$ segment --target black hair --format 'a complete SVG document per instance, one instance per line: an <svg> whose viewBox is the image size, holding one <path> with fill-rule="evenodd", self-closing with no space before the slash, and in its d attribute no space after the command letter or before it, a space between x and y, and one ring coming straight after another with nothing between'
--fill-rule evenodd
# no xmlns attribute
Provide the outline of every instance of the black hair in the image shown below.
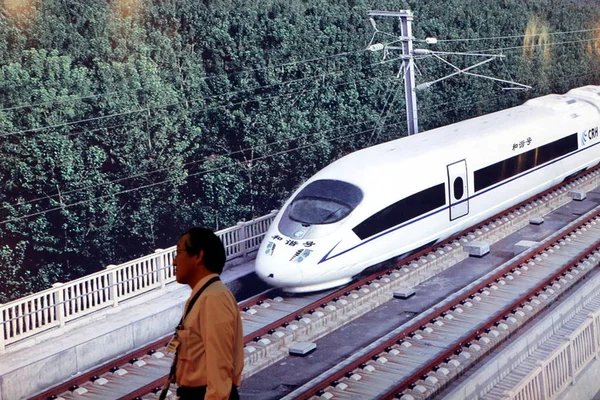
<svg viewBox="0 0 600 400"><path fill-rule="evenodd" d="M180 238L186 235L188 235L185 242L186 252L190 255L195 255L199 254L200 250L203 250L203 261L208 270L220 274L223 270L226 259L226 254L224 246L220 238L209 229L197 227L194 227L189 229L180 236Z"/></svg>

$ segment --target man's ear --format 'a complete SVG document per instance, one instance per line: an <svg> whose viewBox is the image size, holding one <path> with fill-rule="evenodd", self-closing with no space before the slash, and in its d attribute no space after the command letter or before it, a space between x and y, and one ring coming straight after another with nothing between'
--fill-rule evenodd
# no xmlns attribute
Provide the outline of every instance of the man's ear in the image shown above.
<svg viewBox="0 0 600 400"><path fill-rule="evenodd" d="M204 253L203 249L200 249L199 253L195 255L194 254L194 258L197 265L198 264L203 263L203 259Z"/></svg>

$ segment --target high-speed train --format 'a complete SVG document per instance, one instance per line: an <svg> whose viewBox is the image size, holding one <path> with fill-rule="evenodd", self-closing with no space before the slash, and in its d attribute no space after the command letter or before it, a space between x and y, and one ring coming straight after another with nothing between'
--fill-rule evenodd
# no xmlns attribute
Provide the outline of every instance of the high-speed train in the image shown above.
<svg viewBox="0 0 600 400"><path fill-rule="evenodd" d="M444 239L536 194L600 162L600 86L586 86L571 90L564 95L553 94L533 99L519 106L377 145L352 153L330 164L303 183L283 206L268 230L259 249L255 263L256 273L264 282L291 292L316 291L341 285L348 282L367 267Z"/></svg>

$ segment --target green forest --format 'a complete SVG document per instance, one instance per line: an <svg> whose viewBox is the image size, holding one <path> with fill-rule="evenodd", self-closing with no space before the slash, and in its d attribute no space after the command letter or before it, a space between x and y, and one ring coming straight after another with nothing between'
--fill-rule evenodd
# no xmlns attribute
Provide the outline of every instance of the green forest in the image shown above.
<svg viewBox="0 0 600 400"><path fill-rule="evenodd" d="M399 44L400 28L397 18L377 18L375 30L369 19L368 10L412 10L415 47L444 52L483 53L505 55L471 71L533 87L529 90L503 90L511 84L458 74L417 93L421 131L519 104L529 98L551 93L563 93L574 87L600 83L600 8L592 1L542 0L511 0L379 1L265 0L258 2L227 0L3 0L0 13L0 228L0 303L117 264L174 244L180 231L199 224L217 230L276 210L298 184L332 161L352 151L406 135L406 117L400 53L365 51L372 43ZM417 83L433 81L455 71L435 57L415 57ZM445 59L463 68L483 60L479 56L447 55ZM426 37L438 38L437 45L426 44Z"/></svg>

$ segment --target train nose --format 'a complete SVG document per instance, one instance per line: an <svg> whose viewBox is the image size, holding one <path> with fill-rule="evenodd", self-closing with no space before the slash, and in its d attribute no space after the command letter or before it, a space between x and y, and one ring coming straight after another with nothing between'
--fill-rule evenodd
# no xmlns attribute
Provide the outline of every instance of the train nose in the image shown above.
<svg viewBox="0 0 600 400"><path fill-rule="evenodd" d="M255 270L260 279L261 279L270 285L278 287L291 287L300 285L303 278L301 269L297 266L291 263L287 263L284 265L278 265L269 263L265 265L265 263L257 263Z"/></svg>

